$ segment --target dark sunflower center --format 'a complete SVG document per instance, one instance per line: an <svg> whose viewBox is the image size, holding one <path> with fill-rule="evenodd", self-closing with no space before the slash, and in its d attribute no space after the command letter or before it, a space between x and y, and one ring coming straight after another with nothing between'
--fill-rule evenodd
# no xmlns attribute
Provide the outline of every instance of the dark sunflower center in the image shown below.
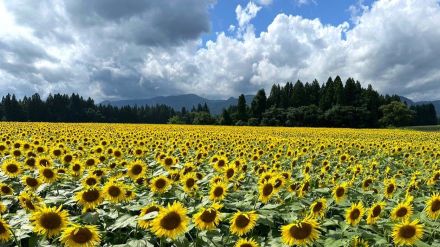
<svg viewBox="0 0 440 247"><path fill-rule="evenodd" d="M73 158L71 155L67 155L64 157L64 161L67 162L71 162Z"/></svg>
<svg viewBox="0 0 440 247"><path fill-rule="evenodd" d="M369 187L369 186L372 182L372 180L370 179L368 179L364 181L364 187Z"/></svg>
<svg viewBox="0 0 440 247"><path fill-rule="evenodd" d="M216 187L213 194L214 194L215 197L219 197L223 195L224 191L222 187Z"/></svg>
<svg viewBox="0 0 440 247"><path fill-rule="evenodd" d="M223 167L225 165L225 161L223 160L219 160L218 162L218 166L221 167Z"/></svg>
<svg viewBox="0 0 440 247"><path fill-rule="evenodd" d="M33 204L30 200L26 200L25 203L26 207L31 210L35 210L35 206Z"/></svg>
<svg viewBox="0 0 440 247"><path fill-rule="evenodd" d="M291 235L294 239L301 240L308 238L311 234L313 229L311 225L307 223L301 223L300 226L292 226L289 231Z"/></svg>
<svg viewBox="0 0 440 247"><path fill-rule="evenodd" d="M32 158L30 158L26 160L26 165L32 167L34 167L36 162L36 160Z"/></svg>
<svg viewBox="0 0 440 247"><path fill-rule="evenodd" d="M238 247L254 247L252 245L248 243L243 243L245 244L242 244Z"/></svg>
<svg viewBox="0 0 440 247"><path fill-rule="evenodd" d="M323 203L320 201L318 201L313 208L313 212L316 213L320 212L323 207Z"/></svg>
<svg viewBox="0 0 440 247"><path fill-rule="evenodd" d="M360 214L360 210L356 208L354 209L350 212L350 219L353 220L357 220L359 218Z"/></svg>
<svg viewBox="0 0 440 247"><path fill-rule="evenodd" d="M57 156L61 155L61 151L59 150L54 150L53 153L56 157Z"/></svg>
<svg viewBox="0 0 440 247"><path fill-rule="evenodd" d="M381 211L381 207L378 205L374 207L372 211L372 217L378 217L380 215Z"/></svg>
<svg viewBox="0 0 440 247"><path fill-rule="evenodd" d="M164 162L166 166L170 166L174 163L173 162L172 158L166 158L164 161Z"/></svg>
<svg viewBox="0 0 440 247"><path fill-rule="evenodd" d="M139 164L135 165L134 165L131 170L132 174L137 175L139 175L142 171L143 170L141 165L137 165Z"/></svg>
<svg viewBox="0 0 440 247"><path fill-rule="evenodd" d="M118 187L113 185L108 188L108 192L110 195L110 196L114 197L118 197L121 193L121 189Z"/></svg>
<svg viewBox="0 0 440 247"><path fill-rule="evenodd" d="M438 199L437 199L433 201L431 205L431 210L434 212L436 212L440 210L440 200Z"/></svg>
<svg viewBox="0 0 440 247"><path fill-rule="evenodd" d="M156 206L151 206L145 210L145 214L147 214L153 212L158 212L159 210L160 209Z"/></svg>
<svg viewBox="0 0 440 247"><path fill-rule="evenodd" d="M393 184L389 184L391 185L388 185L387 189L387 193L390 194L394 191L395 186Z"/></svg>
<svg viewBox="0 0 440 247"><path fill-rule="evenodd" d="M75 242L79 244L83 244L88 242L89 241L93 238L93 234L92 233L89 229L85 228L81 228L79 229L74 231L70 234L70 238Z"/></svg>
<svg viewBox="0 0 440 247"><path fill-rule="evenodd" d="M44 169L43 172L43 176L49 179L54 177L54 172L50 169Z"/></svg>
<svg viewBox="0 0 440 247"><path fill-rule="evenodd" d="M192 187L194 186L195 182L196 181L192 178L188 178L186 181L186 186L191 188Z"/></svg>
<svg viewBox="0 0 440 247"><path fill-rule="evenodd" d="M278 188L283 184L281 183L283 183L281 179L277 179L275 182L275 186L273 187Z"/></svg>
<svg viewBox="0 0 440 247"><path fill-rule="evenodd" d="M96 184L97 182L98 181L94 178L87 178L86 180L86 184L90 186L92 186Z"/></svg>
<svg viewBox="0 0 440 247"><path fill-rule="evenodd" d="M56 213L52 212L50 212L42 215L40 219L40 223L43 228L51 230L54 229L61 227L62 220L60 216Z"/></svg>
<svg viewBox="0 0 440 247"><path fill-rule="evenodd" d="M95 164L95 160L93 159L89 159L86 161L86 165L91 166L93 166Z"/></svg>
<svg viewBox="0 0 440 247"><path fill-rule="evenodd" d="M335 193L337 197L341 197L344 196L345 192L345 189L342 187L340 187L336 189L336 193Z"/></svg>
<svg viewBox="0 0 440 247"><path fill-rule="evenodd" d="M240 228L244 228L249 225L250 221L250 219L244 215L240 214L236 219L235 222L237 227Z"/></svg>
<svg viewBox="0 0 440 247"><path fill-rule="evenodd" d="M0 222L0 235L4 233L6 233L6 229L3 224L3 223Z"/></svg>
<svg viewBox="0 0 440 247"><path fill-rule="evenodd" d="M174 212L171 212L161 219L160 223L161 227L167 230L173 230L179 227L182 221L180 216L178 213Z"/></svg>
<svg viewBox="0 0 440 247"><path fill-rule="evenodd" d="M95 189L90 189L92 190L85 191L82 195L82 199L88 202L93 202L97 200L100 196L100 195L99 191Z"/></svg>
<svg viewBox="0 0 440 247"><path fill-rule="evenodd" d="M264 185L263 190L263 196L269 196L273 191L273 185L271 183L267 183L269 184Z"/></svg>
<svg viewBox="0 0 440 247"><path fill-rule="evenodd" d="M78 164L74 164L76 165L73 165L72 170L76 172L80 170L81 168L82 167Z"/></svg>
<svg viewBox="0 0 440 247"><path fill-rule="evenodd" d="M12 173L16 173L18 170L18 166L15 164L9 164L6 168L8 172Z"/></svg>
<svg viewBox="0 0 440 247"><path fill-rule="evenodd" d="M163 179L159 179L155 182L155 186L160 189L164 188L166 185L166 181Z"/></svg>
<svg viewBox="0 0 440 247"><path fill-rule="evenodd" d="M38 185L38 183L37 179L29 177L27 177L26 180L26 184L31 187L34 187Z"/></svg>
<svg viewBox="0 0 440 247"><path fill-rule="evenodd" d="M399 217L403 217L407 215L408 211L407 208L403 207L399 208L396 212L396 215Z"/></svg>
<svg viewBox="0 0 440 247"><path fill-rule="evenodd" d="M226 174L228 178L229 178L233 177L235 172L234 169L228 169Z"/></svg>
<svg viewBox="0 0 440 247"><path fill-rule="evenodd" d="M216 210L212 209L206 209L208 210L204 210L204 211L201 215L200 217L202 221L206 223L210 223L214 221L217 215L217 214Z"/></svg>
<svg viewBox="0 0 440 247"><path fill-rule="evenodd" d="M415 236L416 232L416 230L414 226L408 225L404 225L406 226L402 226L399 230L399 236L402 238L409 239Z"/></svg>
<svg viewBox="0 0 440 247"><path fill-rule="evenodd" d="M1 190L4 194L10 194L12 191L13 190L9 187L7 186L3 186L2 185Z"/></svg>
<svg viewBox="0 0 440 247"><path fill-rule="evenodd" d="M292 184L291 183L290 188L291 190L296 191L298 188L298 184L296 183Z"/></svg>

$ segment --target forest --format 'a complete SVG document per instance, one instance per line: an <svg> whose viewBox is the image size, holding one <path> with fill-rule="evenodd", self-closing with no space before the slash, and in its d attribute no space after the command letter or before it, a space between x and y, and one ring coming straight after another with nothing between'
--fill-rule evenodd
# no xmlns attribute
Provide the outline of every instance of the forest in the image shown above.
<svg viewBox="0 0 440 247"><path fill-rule="evenodd" d="M370 85L366 88L362 87L360 82L349 77L344 84L338 75L335 79L329 78L322 86L316 79L311 83L304 83L298 80L295 84L288 81L285 85L273 84L268 97L264 89L259 90L251 102L247 102L243 94L239 96L237 104L223 110L222 115L216 116L211 114L207 105L197 105L190 109L175 110L168 105L140 106L128 106L118 107L107 105L97 104L90 98L86 99L77 94L51 94L45 100L38 94L20 99L10 94L3 96L0 105L0 120L6 121L57 122L98 122L121 123L156 123L220 125L280 126L337 127L366 128L373 128L393 126L424 125L436 125L438 121L435 109L432 104L408 106L401 102L398 95L381 95Z"/></svg>

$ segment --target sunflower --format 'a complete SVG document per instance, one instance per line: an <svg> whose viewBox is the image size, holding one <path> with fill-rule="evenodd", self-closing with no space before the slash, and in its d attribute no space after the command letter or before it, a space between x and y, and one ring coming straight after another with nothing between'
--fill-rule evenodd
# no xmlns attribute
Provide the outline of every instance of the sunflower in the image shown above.
<svg viewBox="0 0 440 247"><path fill-rule="evenodd" d="M40 167L50 167L52 163L52 159L46 156L42 156L40 157L36 160L36 164Z"/></svg>
<svg viewBox="0 0 440 247"><path fill-rule="evenodd" d="M210 191L210 200L215 201L222 201L226 195L227 193L227 184L226 184L222 182L219 182L212 185Z"/></svg>
<svg viewBox="0 0 440 247"><path fill-rule="evenodd" d="M323 217L325 214L327 207L327 201L325 198L321 198L312 203L312 204L310 207L310 213L312 217L316 218Z"/></svg>
<svg viewBox="0 0 440 247"><path fill-rule="evenodd" d="M104 199L102 195L102 192L96 187L94 187L77 192L75 196L75 200L82 206L83 206L84 210L93 209L97 207Z"/></svg>
<svg viewBox="0 0 440 247"><path fill-rule="evenodd" d="M138 221L138 225L142 228L147 229L150 227L151 219L158 216L151 213L156 212L158 213L162 207L159 205L155 203L152 203L147 206L141 209L141 213L140 213ZM144 218L148 216L148 218Z"/></svg>
<svg viewBox="0 0 440 247"><path fill-rule="evenodd" d="M214 203L211 207L205 208L201 208L198 213L197 213L193 216L193 220L197 229L201 230L211 230L216 228L220 221L220 214L219 210L222 206L220 204Z"/></svg>
<svg viewBox="0 0 440 247"><path fill-rule="evenodd" d="M162 176L158 176L152 179L150 183L150 189L155 193L157 193L161 194L166 192L170 189L171 185L171 181L165 176L161 175Z"/></svg>
<svg viewBox="0 0 440 247"><path fill-rule="evenodd" d="M224 174L226 178L227 179L229 180L234 178L237 173L237 169L235 164L232 163L228 165L224 170Z"/></svg>
<svg viewBox="0 0 440 247"><path fill-rule="evenodd" d="M259 188L259 200L264 203L266 204L275 193L275 189L272 180L268 181L265 180L263 183L260 183Z"/></svg>
<svg viewBox="0 0 440 247"><path fill-rule="evenodd" d="M440 215L440 195L439 193L435 193L437 194L432 195L426 203L425 211L426 213L429 217L430 218L434 220L438 219Z"/></svg>
<svg viewBox="0 0 440 247"><path fill-rule="evenodd" d="M239 236L241 236L247 233L252 230L255 226L258 218L258 214L255 213L255 211L245 212L241 212L239 211L235 213L230 221L230 232Z"/></svg>
<svg viewBox="0 0 440 247"><path fill-rule="evenodd" d="M374 179L370 177L369 177L365 179L364 179L362 183L362 188L364 191L368 191L369 190L371 185L374 181Z"/></svg>
<svg viewBox="0 0 440 247"><path fill-rule="evenodd" d="M0 243L8 242L12 237L11 233L11 229L9 225L4 219L0 218Z"/></svg>
<svg viewBox="0 0 440 247"><path fill-rule="evenodd" d="M400 203L393 208L391 212L391 219L396 220L401 220L409 218L412 214L413 212L413 208L409 201L405 201Z"/></svg>
<svg viewBox="0 0 440 247"><path fill-rule="evenodd" d="M357 203L353 203L350 208L349 207L346 211L345 219L346 217L346 222L351 225L354 226L358 224L362 218L364 214L365 210L361 201Z"/></svg>
<svg viewBox="0 0 440 247"><path fill-rule="evenodd" d="M369 247L369 245L367 241L363 239L358 236L356 236L352 238L350 242L350 247Z"/></svg>
<svg viewBox="0 0 440 247"><path fill-rule="evenodd" d="M258 243L254 240L252 239L248 239L240 238L237 242L234 247L259 247Z"/></svg>
<svg viewBox="0 0 440 247"><path fill-rule="evenodd" d="M39 208L31 214L30 220L34 227L34 231L40 234L50 238L55 236L59 234L63 228L67 227L68 219L68 215L67 211L61 210L61 205L59 208L53 207L48 207L44 206Z"/></svg>
<svg viewBox="0 0 440 247"><path fill-rule="evenodd" d="M128 176L134 180L138 177L139 177L145 174L146 170L146 166L142 161L138 160L136 160L136 161L130 164L128 168Z"/></svg>
<svg viewBox="0 0 440 247"><path fill-rule="evenodd" d="M69 169L70 167L70 172L72 176L76 177L81 175L84 169L83 165L79 162L74 162L70 165Z"/></svg>
<svg viewBox="0 0 440 247"><path fill-rule="evenodd" d="M2 169L6 176L11 177L17 177L22 171L21 164L18 162L14 160L10 159L11 160L4 161L2 165Z"/></svg>
<svg viewBox="0 0 440 247"><path fill-rule="evenodd" d="M22 208L28 211L35 211L38 207L43 205L44 204L42 199L34 194L26 192L22 192L18 197L19 202Z"/></svg>
<svg viewBox="0 0 440 247"><path fill-rule="evenodd" d="M86 176L86 177L82 179L82 182L83 186L88 188L91 187L98 186L100 183L100 179L95 175L90 175Z"/></svg>
<svg viewBox="0 0 440 247"><path fill-rule="evenodd" d="M340 203L344 201L347 195L347 190L348 184L345 182L344 182L340 184L336 186L335 186L332 192L333 197L336 203Z"/></svg>
<svg viewBox="0 0 440 247"><path fill-rule="evenodd" d="M170 169L175 165L176 165L176 164L178 160L176 158L169 156L164 157L161 161L161 163L167 170Z"/></svg>
<svg viewBox="0 0 440 247"><path fill-rule="evenodd" d="M15 192L14 191L9 185L2 183L0 183L0 195L11 195Z"/></svg>
<svg viewBox="0 0 440 247"><path fill-rule="evenodd" d="M184 190L187 193L192 193L198 189L197 180L195 173L190 172L192 173L188 173L183 177L181 182Z"/></svg>
<svg viewBox="0 0 440 247"><path fill-rule="evenodd" d="M23 184L28 188L30 188L32 190L36 190L41 184L41 180L37 178L35 178L31 176L23 176L22 179Z"/></svg>
<svg viewBox="0 0 440 247"><path fill-rule="evenodd" d="M39 176L42 181L46 183L53 183L58 179L58 175L52 168L48 167L41 167L39 171Z"/></svg>
<svg viewBox="0 0 440 247"><path fill-rule="evenodd" d="M61 235L60 240L66 247L92 247L99 246L100 242L100 234L96 226L92 225L86 225L82 226L78 225L73 225L64 229Z"/></svg>
<svg viewBox="0 0 440 247"><path fill-rule="evenodd" d="M383 202L378 202L374 204L368 209L367 218L367 224L375 224L375 223L379 218L385 206L385 203Z"/></svg>
<svg viewBox="0 0 440 247"><path fill-rule="evenodd" d="M174 239L183 234L187 231L187 228L190 220L187 215L187 209L179 202L174 202L173 204L161 209L157 217L152 220L151 224L151 228L155 235L159 237L166 237Z"/></svg>
<svg viewBox="0 0 440 247"><path fill-rule="evenodd" d="M398 245L414 245L416 241L420 240L422 238L423 234L423 225L419 223L419 219L418 221L417 219L411 222L410 223L407 219L401 223L394 225L393 228L392 236L395 244Z"/></svg>
<svg viewBox="0 0 440 247"><path fill-rule="evenodd" d="M103 190L104 195L105 199L109 201L114 203L118 203L124 200L125 200L126 188L124 184L117 182L113 180L110 180L104 185Z"/></svg>
<svg viewBox="0 0 440 247"><path fill-rule="evenodd" d="M391 198L395 191L396 191L396 187L397 188L395 179L389 179L385 181L384 186L384 194L386 198Z"/></svg>
<svg viewBox="0 0 440 247"><path fill-rule="evenodd" d="M282 241L286 244L290 246L295 245L302 246L311 244L319 238L319 224L315 219L307 218L299 222L289 224L281 227Z"/></svg>

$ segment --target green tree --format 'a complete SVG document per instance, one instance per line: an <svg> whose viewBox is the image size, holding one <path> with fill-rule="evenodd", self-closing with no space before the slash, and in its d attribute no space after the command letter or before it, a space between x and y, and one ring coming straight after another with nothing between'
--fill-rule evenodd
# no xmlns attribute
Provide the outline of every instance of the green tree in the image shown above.
<svg viewBox="0 0 440 247"><path fill-rule="evenodd" d="M409 109L404 103L397 101L393 101L387 105L383 105L379 108L383 115L382 117L379 121L382 126L403 126L410 125L412 122L415 116L415 112L414 111Z"/></svg>
<svg viewBox="0 0 440 247"><path fill-rule="evenodd" d="M266 94L264 90L265 89L260 89L257 93L253 100L251 104L251 111L252 117L257 119L261 119L262 114L266 109L266 100L267 102Z"/></svg>
<svg viewBox="0 0 440 247"><path fill-rule="evenodd" d="M242 94L241 94L238 99L237 110L237 120L240 120L246 122L248 119L247 108L245 96Z"/></svg>

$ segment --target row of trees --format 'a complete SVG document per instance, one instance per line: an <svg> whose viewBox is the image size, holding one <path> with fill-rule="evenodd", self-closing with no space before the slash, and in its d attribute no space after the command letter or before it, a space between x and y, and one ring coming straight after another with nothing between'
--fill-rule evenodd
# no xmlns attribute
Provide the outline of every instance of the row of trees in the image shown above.
<svg viewBox="0 0 440 247"><path fill-rule="evenodd" d="M175 110L168 106L164 105L134 107L130 106L118 107L107 105L96 105L91 98L85 99L77 94L68 95L64 94L59 94L49 95L46 100L42 100L39 94L35 94L30 97L25 97L21 100L17 100L16 96L8 94L2 98L0 105L0 118L4 121L31 121L38 122L42 121L53 122L107 122L130 123L167 123L170 118L176 114Z"/></svg>
<svg viewBox="0 0 440 247"><path fill-rule="evenodd" d="M237 105L224 110L219 123L230 125L253 125L276 126L318 126L341 127L351 127L355 128L364 127L370 128L387 126L422 125L430 125L437 124L437 118L434 106L431 104L409 107L400 102L400 97L396 95L381 95L369 85L366 89L361 86L360 82L350 78L344 84L338 75L334 80L330 78L321 86L317 80L305 84L298 80L295 84L289 82L282 86L278 84L274 84L268 97L263 89L259 90L249 107L243 94L239 97Z"/></svg>
<svg viewBox="0 0 440 247"><path fill-rule="evenodd" d="M295 84L289 82L282 86L278 84L273 85L268 97L264 89L259 90L251 103L247 104L244 94L239 96L237 104L223 110L221 116L212 116L206 103L193 106L190 111L183 107L179 112L166 105L144 106L130 106L116 107L108 105L96 105L93 99L89 98L85 99L77 94L68 95L64 94L49 95L45 101L37 94L18 100L15 96L9 94L3 97L0 106L0 119L7 121L38 121L61 122L100 122L200 124L243 125L286 126L306 126L351 127L355 128L414 125L432 125L437 124L436 108L431 104L412 106L408 108L405 104L400 102L400 96L381 95L370 86L363 88L359 82L349 77L344 84L338 75L334 80L330 78L321 86L317 79L310 83L304 83L298 80Z"/></svg>

